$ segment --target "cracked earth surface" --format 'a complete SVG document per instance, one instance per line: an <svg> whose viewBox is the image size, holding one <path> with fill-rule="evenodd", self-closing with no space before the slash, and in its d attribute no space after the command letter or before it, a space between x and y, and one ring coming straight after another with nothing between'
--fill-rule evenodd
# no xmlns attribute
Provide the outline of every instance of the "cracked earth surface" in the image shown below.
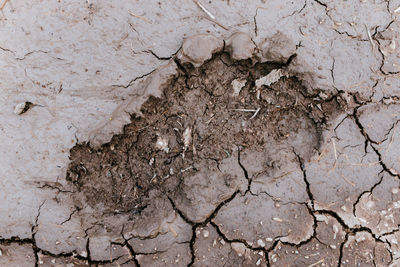
<svg viewBox="0 0 400 267"><path fill-rule="evenodd" d="M352 266L400 266L400 172L399 159L400 133L399 27L400 1L329 1L315 0L293 1L140 1L129 3L118 1L8 1L1 4L0 67L0 122L0 266Z"/></svg>

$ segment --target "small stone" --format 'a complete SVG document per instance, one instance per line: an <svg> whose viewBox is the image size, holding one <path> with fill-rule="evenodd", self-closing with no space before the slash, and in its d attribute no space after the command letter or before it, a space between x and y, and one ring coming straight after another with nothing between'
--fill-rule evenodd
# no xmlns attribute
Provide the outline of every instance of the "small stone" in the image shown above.
<svg viewBox="0 0 400 267"><path fill-rule="evenodd" d="M320 92L319 95L320 98L324 100L326 100L328 97L328 95L323 92Z"/></svg>
<svg viewBox="0 0 400 267"><path fill-rule="evenodd" d="M183 139L184 147L185 151L188 147L191 141L192 137L192 131L190 127L187 127L184 132L183 135Z"/></svg>
<svg viewBox="0 0 400 267"><path fill-rule="evenodd" d="M366 205L368 209L370 209L374 207L375 205L376 204L372 201L368 201Z"/></svg>
<svg viewBox="0 0 400 267"><path fill-rule="evenodd" d="M271 256L272 262L275 262L273 263L277 262L277 255L276 254L272 254Z"/></svg>
<svg viewBox="0 0 400 267"><path fill-rule="evenodd" d="M232 249L239 255L241 255L247 257L251 259L249 254L249 250L244 244L236 242L232 242L231 245Z"/></svg>
<svg viewBox="0 0 400 267"><path fill-rule="evenodd" d="M258 259L256 263L257 266L260 265L261 261L261 259Z"/></svg>
<svg viewBox="0 0 400 267"><path fill-rule="evenodd" d="M203 233L203 237L206 238L209 236L209 231L208 230L204 230Z"/></svg>
<svg viewBox="0 0 400 267"><path fill-rule="evenodd" d="M388 98L383 98L383 103L386 105L388 105L392 103L393 102L394 102L392 98L390 97Z"/></svg>
<svg viewBox="0 0 400 267"><path fill-rule="evenodd" d="M332 238L336 239L337 235L338 231L339 233L339 228L335 223L333 226L334 237Z"/></svg>
<svg viewBox="0 0 400 267"><path fill-rule="evenodd" d="M267 86L269 86L274 83L278 81L279 81L280 78L284 76L284 74L282 70L280 69L276 69L274 70L273 70L267 75L255 81L256 88L259 88L264 85Z"/></svg>
<svg viewBox="0 0 400 267"><path fill-rule="evenodd" d="M264 244L263 240L259 239L258 241L257 239L257 244L262 247L265 247L265 242Z"/></svg>
<svg viewBox="0 0 400 267"><path fill-rule="evenodd" d="M235 97L239 96L240 92L242 89L246 84L246 79L236 79L234 80L233 80L231 84L234 92L232 95Z"/></svg>
<svg viewBox="0 0 400 267"><path fill-rule="evenodd" d="M17 115L20 115L26 112L32 105L32 103L30 102L24 102L17 104L14 109L14 113Z"/></svg>
<svg viewBox="0 0 400 267"><path fill-rule="evenodd" d="M392 51L393 49L393 52L396 48L396 44L395 40L392 40L389 46Z"/></svg>
<svg viewBox="0 0 400 267"><path fill-rule="evenodd" d="M162 137L158 137L156 144L156 148L163 151L167 153L169 152L168 141L167 139Z"/></svg>
<svg viewBox="0 0 400 267"><path fill-rule="evenodd" d="M332 245L329 246L333 249L336 249L336 246L332 244Z"/></svg>

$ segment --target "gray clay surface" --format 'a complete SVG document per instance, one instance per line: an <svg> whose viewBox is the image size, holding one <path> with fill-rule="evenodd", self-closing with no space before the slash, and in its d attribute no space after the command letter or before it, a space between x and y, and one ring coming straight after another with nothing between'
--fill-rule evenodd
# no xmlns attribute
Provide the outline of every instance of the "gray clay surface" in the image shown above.
<svg viewBox="0 0 400 267"><path fill-rule="evenodd" d="M30 1L2 0L0 7L0 266L310 266L400 266L400 160L400 85L399 72L400 0L327 1L323 0L179 1Z"/></svg>

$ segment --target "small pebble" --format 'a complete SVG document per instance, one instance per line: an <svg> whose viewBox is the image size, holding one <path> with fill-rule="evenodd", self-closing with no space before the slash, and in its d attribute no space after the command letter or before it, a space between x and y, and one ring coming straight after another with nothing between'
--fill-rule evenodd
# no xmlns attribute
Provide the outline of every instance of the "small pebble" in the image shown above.
<svg viewBox="0 0 400 267"><path fill-rule="evenodd" d="M262 247L265 247L265 242L264 244L263 240L259 239L257 242L258 245Z"/></svg>
<svg viewBox="0 0 400 267"><path fill-rule="evenodd" d="M168 139L162 137L158 137L156 144L156 148L163 151L167 153L169 152L168 141Z"/></svg>
<svg viewBox="0 0 400 267"><path fill-rule="evenodd" d="M208 230L204 230L203 233L204 238L207 238L209 235L209 231Z"/></svg>
<svg viewBox="0 0 400 267"><path fill-rule="evenodd" d="M28 102L24 102L17 104L14 109L14 113L17 115L20 115L24 113L31 107L32 103Z"/></svg>

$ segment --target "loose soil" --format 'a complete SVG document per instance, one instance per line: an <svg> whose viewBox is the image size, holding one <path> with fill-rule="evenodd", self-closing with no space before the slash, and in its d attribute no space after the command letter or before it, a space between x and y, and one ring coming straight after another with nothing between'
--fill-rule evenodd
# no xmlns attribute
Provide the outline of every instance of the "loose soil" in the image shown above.
<svg viewBox="0 0 400 267"><path fill-rule="evenodd" d="M321 133L325 124L343 108L339 96L325 96L322 100L320 92L309 93L296 77L284 77L270 86L262 86L258 100L254 81L270 73L273 69L286 68L286 64L272 63L256 63L252 60L240 61L233 61L227 53L220 53L198 68L188 65L179 65L179 73L171 79L165 87L161 98L151 97L141 106L141 115L133 115L131 123L125 126L122 134L114 136L110 142L97 149L91 148L90 144L79 144L72 149L70 155L71 162L67 174L67 180L74 184L78 192L75 196L77 207L82 207L87 202L90 206L99 208L103 213L120 213L139 214L150 202L149 191L154 190L169 195L180 194L180 187L185 178L191 176L202 168L207 168L211 161L218 162L233 155L235 150L259 151L271 148L290 147L305 160L318 150L321 140ZM239 95L235 97L231 82L236 79L244 79L246 83ZM224 175L225 183L230 184L230 175ZM260 109L258 113L244 111ZM273 162L265 168L275 168Z"/></svg>

